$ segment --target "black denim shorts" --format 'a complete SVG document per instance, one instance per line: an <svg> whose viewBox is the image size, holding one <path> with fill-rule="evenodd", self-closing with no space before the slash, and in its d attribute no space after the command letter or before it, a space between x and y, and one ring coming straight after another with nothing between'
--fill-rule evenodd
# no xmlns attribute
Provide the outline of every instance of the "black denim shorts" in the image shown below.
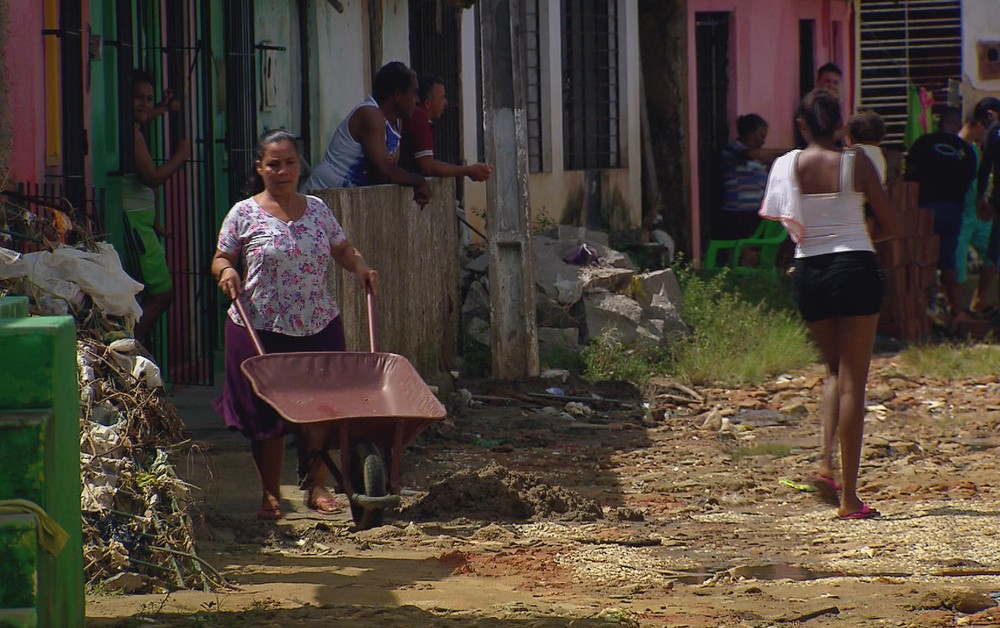
<svg viewBox="0 0 1000 628"><path fill-rule="evenodd" d="M793 298L806 322L813 322L829 318L872 315L880 312L883 292L883 275L873 252L867 251L851 251L795 259L792 284Z"/></svg>

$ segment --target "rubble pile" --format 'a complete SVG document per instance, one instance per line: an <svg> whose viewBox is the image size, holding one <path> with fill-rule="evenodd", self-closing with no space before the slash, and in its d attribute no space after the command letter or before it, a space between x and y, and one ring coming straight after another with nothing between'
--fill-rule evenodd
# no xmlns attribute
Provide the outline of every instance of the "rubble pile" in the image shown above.
<svg viewBox="0 0 1000 628"><path fill-rule="evenodd" d="M184 436L182 421L163 391L157 366L143 353L141 345L130 339L120 339L106 345L97 338L78 338L78 369L81 394L81 451L83 528L85 573L88 584L137 592L154 588L213 588L223 585L223 578L197 555L193 534L191 486L179 479L172 462L197 452L197 448Z"/></svg>
<svg viewBox="0 0 1000 628"><path fill-rule="evenodd" d="M691 334L682 318L680 289L673 271L669 269L640 274L626 255L609 247L606 235L576 227L559 226L552 236L535 235L532 240L538 339L541 350L558 347L575 350L588 341L611 334L625 346L649 346L668 345L676 339ZM487 254L480 254L464 266L462 320L467 336L486 346L490 345L490 304Z"/></svg>
<svg viewBox="0 0 1000 628"><path fill-rule="evenodd" d="M112 245L94 241L85 222L65 218L56 238L53 223L8 201L0 204L0 296L28 295L32 314L72 314L76 320L78 381L80 393L81 499L85 576L88 586L130 592L166 588L213 588L223 584L220 574L196 555L191 512L190 486L178 479L173 462L198 450L183 434L183 425L163 389L159 368L139 343L129 337L132 324L141 311L134 297L143 288L126 274ZM24 254L8 247L43 249ZM66 238L67 231L76 229L76 237ZM22 247L26 241L40 246ZM66 240L78 242L73 246L62 243Z"/></svg>

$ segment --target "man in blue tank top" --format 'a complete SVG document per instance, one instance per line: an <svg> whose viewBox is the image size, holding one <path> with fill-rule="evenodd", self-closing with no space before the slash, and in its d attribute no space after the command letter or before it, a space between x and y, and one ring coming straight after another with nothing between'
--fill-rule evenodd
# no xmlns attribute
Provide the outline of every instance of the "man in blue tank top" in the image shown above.
<svg viewBox="0 0 1000 628"><path fill-rule="evenodd" d="M416 105L418 85L416 74L403 63L396 61L384 65L376 75L371 95L352 110L338 126L321 162L313 171L303 189L310 190L366 186L381 184L394 184L414 188L413 200L423 207L430 200L431 190L422 175L408 172L398 166L401 119L408 118Z"/></svg>

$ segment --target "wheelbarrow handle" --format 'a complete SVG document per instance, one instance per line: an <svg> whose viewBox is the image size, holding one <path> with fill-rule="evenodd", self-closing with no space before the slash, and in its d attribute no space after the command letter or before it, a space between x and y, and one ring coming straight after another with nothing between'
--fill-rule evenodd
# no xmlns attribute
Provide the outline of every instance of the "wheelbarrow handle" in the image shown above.
<svg viewBox="0 0 1000 628"><path fill-rule="evenodd" d="M251 320L246 311L242 296L235 298L234 303L246 329L251 337L254 346L259 356L266 354L258 334L250 322ZM366 297L370 352L376 353L376 329L374 317L374 295L370 290L366 290Z"/></svg>
<svg viewBox="0 0 1000 628"><path fill-rule="evenodd" d="M367 308L370 351L372 353L376 353L376 329L374 317L374 294L370 289L366 289L366 302Z"/></svg>
<svg viewBox="0 0 1000 628"><path fill-rule="evenodd" d="M266 353L258 334L251 324L251 320L247 313L244 305L242 296L238 296L234 301L234 303L246 329L250 336L258 355L265 355Z"/></svg>

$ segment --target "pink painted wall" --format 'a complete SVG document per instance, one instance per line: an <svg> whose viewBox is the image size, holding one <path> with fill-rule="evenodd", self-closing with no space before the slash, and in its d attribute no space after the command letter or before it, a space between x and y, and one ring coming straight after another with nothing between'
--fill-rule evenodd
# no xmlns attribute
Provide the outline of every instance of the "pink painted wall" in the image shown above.
<svg viewBox="0 0 1000 628"><path fill-rule="evenodd" d="M22 183L41 183L46 179L46 144L45 39L40 32L45 28L43 1L17 2L17 9L8 10L8 21L4 54L8 80L7 95L12 131L12 149L10 157L10 181ZM89 0L80 2L83 35L80 40L85 64L87 57L87 27L89 23ZM84 94L84 120L90 120L89 94ZM61 174L61 167L55 167L47 174Z"/></svg>
<svg viewBox="0 0 1000 628"><path fill-rule="evenodd" d="M688 35L689 155L691 167L691 205L693 257L700 260L700 216L697 131L698 97L696 83L695 17L698 12L731 12L728 109L730 134L734 136L736 116L756 112L770 123L766 147L792 147L794 143L792 123L799 96L799 19L815 19L815 47L813 55L817 67L828 61L836 62L845 72L842 89L846 111L853 95L849 93L853 74L853 57L849 51L852 9L850 0L688 0ZM840 22L838 38L833 35L835 20Z"/></svg>
<svg viewBox="0 0 1000 628"><path fill-rule="evenodd" d="M43 2L18 2L16 11L12 8L7 12L8 20L4 55L6 62L6 74L10 83L6 86L12 133L12 149L10 157L10 180L20 182L42 182L44 171L45 132L44 70L43 21Z"/></svg>

